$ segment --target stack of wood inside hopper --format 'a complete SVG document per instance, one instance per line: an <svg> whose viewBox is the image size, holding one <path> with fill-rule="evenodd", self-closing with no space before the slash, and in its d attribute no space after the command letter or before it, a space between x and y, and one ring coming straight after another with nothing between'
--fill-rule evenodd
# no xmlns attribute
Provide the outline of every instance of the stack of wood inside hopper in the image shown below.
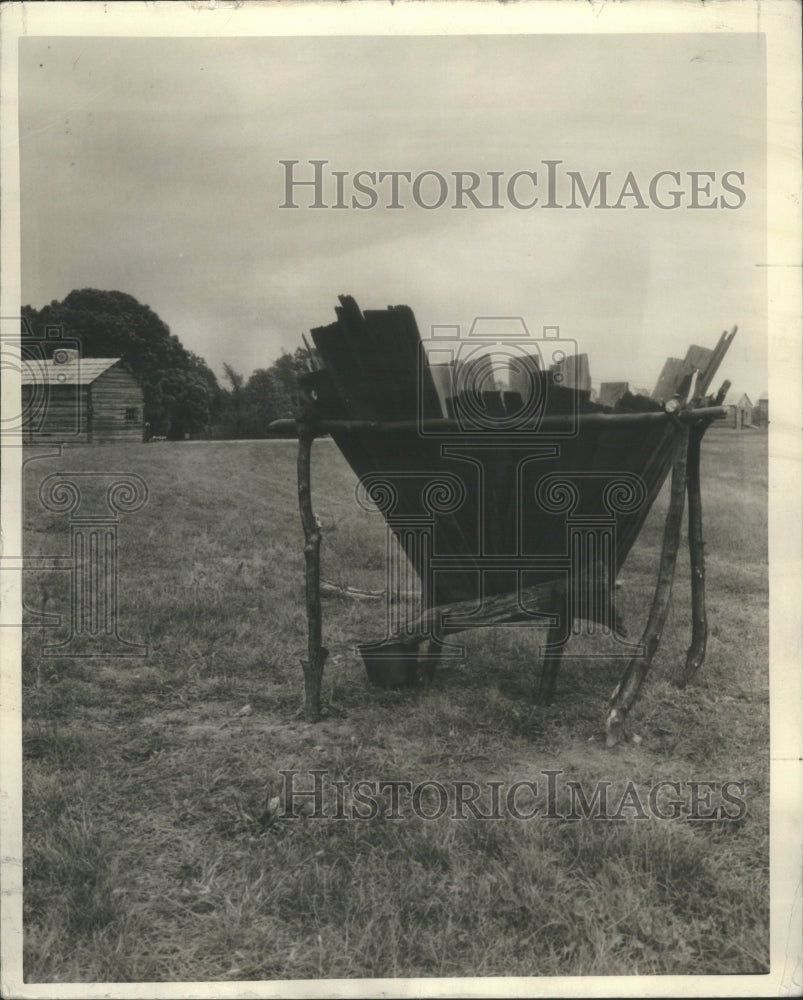
<svg viewBox="0 0 803 1000"><path fill-rule="evenodd" d="M536 502L538 483L549 474L577 474L581 487L580 509L590 512L605 510L603 493L609 476L625 472L641 478L645 497L636 509L617 515L615 570L619 572L670 469L677 427L669 418L639 423L584 420L592 414L665 413L665 404L675 396L685 399L696 375L695 399L702 401L733 334L723 336L714 351L692 346L683 360L669 359L651 396L630 393L627 383L605 383L597 403L591 400L588 360L583 354L561 365L543 365L537 355L523 352L516 371L503 387L464 379L459 366L430 365L411 309L405 305L361 312L353 298L341 296L335 323L312 330L311 371L298 380L317 420L343 422L330 433L361 482L378 475L392 483L397 498L387 522L392 527L421 515L421 477L455 476L466 488L459 506L434 513L434 556L462 556L460 570L438 572L429 601L434 606L512 592L516 589L548 582L556 573L541 569L487 571L480 585L480 558L546 556L563 554L566 544L566 513L551 513ZM527 379L537 405L528 418L501 436L481 423L429 432L431 423L473 412L501 418L521 411ZM574 432L548 425L550 415L580 414Z"/></svg>

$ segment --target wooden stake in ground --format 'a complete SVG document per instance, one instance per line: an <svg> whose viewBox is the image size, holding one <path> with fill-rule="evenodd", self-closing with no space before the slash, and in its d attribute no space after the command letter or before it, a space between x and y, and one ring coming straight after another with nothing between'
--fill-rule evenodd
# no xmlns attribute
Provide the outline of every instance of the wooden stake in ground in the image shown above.
<svg viewBox="0 0 803 1000"><path fill-rule="evenodd" d="M566 637L571 629L571 622L566 622L570 612L566 586L562 583L556 583L552 591L554 622L549 628L545 644L539 688L535 702L540 706L547 706L552 704L555 694L556 682L562 659Z"/></svg>
<svg viewBox="0 0 803 1000"><path fill-rule="evenodd" d="M320 589L320 554L321 534L313 512L311 497L311 453L315 432L313 415L307 409L296 423L299 443L297 466L299 509L304 533L305 585L308 626L308 658L302 661L305 685L305 717L308 722L317 722L321 716L320 698L323 669L328 652L322 645L322 619Z"/></svg>
<svg viewBox="0 0 803 1000"><path fill-rule="evenodd" d="M689 506L688 521L688 539L690 558L692 613L692 637L686 658L685 665L676 680L677 686L682 688L693 678L705 658L708 631L705 596L705 567L700 480L700 459L701 441L708 424L692 426L689 438L687 474L687 490Z"/></svg>
<svg viewBox="0 0 803 1000"><path fill-rule="evenodd" d="M691 425L689 440L687 475L687 489L689 505L688 526L688 538L690 557L692 612L692 638L683 669L678 672L674 682L681 689L692 680L705 658L708 632L705 593L705 564L700 476L701 441L710 423L706 420ZM725 381L716 395L714 402L718 406L723 402L731 384L729 380Z"/></svg>
<svg viewBox="0 0 803 1000"><path fill-rule="evenodd" d="M623 737L625 719L636 698L648 671L660 640L666 619L672 588L685 500L689 430L688 424L679 424L678 437L672 471L670 502L666 518L658 576L650 614L641 641L645 651L643 655L633 656L611 698L606 727L607 737L606 742L609 747L615 746Z"/></svg>

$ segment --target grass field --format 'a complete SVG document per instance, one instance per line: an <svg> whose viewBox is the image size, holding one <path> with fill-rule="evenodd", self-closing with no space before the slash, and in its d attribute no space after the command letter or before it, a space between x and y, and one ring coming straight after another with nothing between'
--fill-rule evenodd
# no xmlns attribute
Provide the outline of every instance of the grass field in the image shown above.
<svg viewBox="0 0 803 1000"><path fill-rule="evenodd" d="M45 511L36 497L40 481L51 471L130 471L148 481L149 503L120 522L120 635L149 646L145 659L73 659L41 656L42 645L67 637L66 627L25 631L23 660L25 981L249 980L358 977L761 973L768 967L768 704L766 436L714 428L703 442L703 492L711 635L707 659L694 683L681 692L669 683L690 636L687 552L681 552L671 609L654 667L630 721L631 740L610 751L603 746L606 703L624 661L566 658L553 707L534 708L538 633L518 628L465 632L466 660L443 666L429 690L382 691L369 687L353 644L383 635L383 604L333 597L324 602L324 640L330 652L324 676L325 719L311 726L300 718L306 626L293 442L166 444L68 449L62 458L33 461L26 466L26 555L60 555L68 550L67 517ZM281 818L279 771L326 769L328 781L536 782L544 788L546 770L559 771L559 818L425 819L405 808L401 818L346 819ZM320 441L313 454L314 504L323 522L323 576L330 581L371 589L384 587L384 531L381 519L356 508L353 475L331 442ZM712 819L662 819L625 808L621 820L567 819L567 782L609 782L612 799L631 786L644 803L660 780L677 781L688 800L689 782L744 782L745 815ZM667 501L663 493L624 568L618 602L631 636L640 634L650 601ZM69 574L29 572L25 580L26 604L40 611L66 613Z"/></svg>

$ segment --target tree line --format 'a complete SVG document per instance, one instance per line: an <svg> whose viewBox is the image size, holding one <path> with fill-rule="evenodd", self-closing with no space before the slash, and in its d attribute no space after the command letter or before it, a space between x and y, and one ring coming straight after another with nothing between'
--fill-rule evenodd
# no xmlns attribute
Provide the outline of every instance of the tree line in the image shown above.
<svg viewBox="0 0 803 1000"><path fill-rule="evenodd" d="M306 370L306 353L302 347L293 354L283 353L273 364L253 372L247 379L228 364L223 364L227 383L222 386L203 358L186 349L155 312L124 292L83 289L70 292L61 302L55 300L38 310L27 304L22 310L22 337L30 337L51 356L59 342L47 336L47 328L61 327L65 339L78 341L82 357L120 357L142 387L144 399L144 416L147 437L161 436L173 440L201 437L224 439L270 437L268 426L272 420L294 415L297 404L296 374Z"/></svg>

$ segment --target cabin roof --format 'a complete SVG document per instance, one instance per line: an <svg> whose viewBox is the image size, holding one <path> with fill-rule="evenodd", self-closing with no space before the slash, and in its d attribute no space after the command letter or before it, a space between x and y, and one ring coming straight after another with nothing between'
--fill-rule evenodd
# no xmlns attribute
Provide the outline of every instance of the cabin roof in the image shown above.
<svg viewBox="0 0 803 1000"><path fill-rule="evenodd" d="M119 358L75 358L59 364L52 359L26 359L22 366L21 377L22 385L45 384L50 385L62 384L67 385L89 385L122 359Z"/></svg>
<svg viewBox="0 0 803 1000"><path fill-rule="evenodd" d="M723 402L727 406L739 406L739 405L751 407L753 406L752 400L750 398L745 392L737 390L730 390L727 394Z"/></svg>

